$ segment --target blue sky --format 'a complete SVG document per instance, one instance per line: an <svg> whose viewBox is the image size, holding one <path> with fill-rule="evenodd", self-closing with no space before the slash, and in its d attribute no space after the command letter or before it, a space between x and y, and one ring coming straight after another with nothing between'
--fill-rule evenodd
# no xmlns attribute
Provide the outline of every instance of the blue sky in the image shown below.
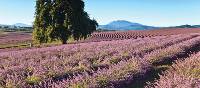
<svg viewBox="0 0 200 88"><path fill-rule="evenodd" d="M21 23L32 24L33 20L34 20L35 0L0 0L1 1L0 4L0 24L10 24Z"/></svg>
<svg viewBox="0 0 200 88"><path fill-rule="evenodd" d="M132 22L136 22L147 25L158 26L171 26L185 24L200 24L200 0L84 0L86 5L86 10L90 15L91 17L96 19L99 23L100 24L106 24L114 20L127 20ZM33 22L34 18L34 12L35 0L0 0L1 1L0 6L0 24L12 24L20 22L21 23L25 23L30 24Z"/></svg>

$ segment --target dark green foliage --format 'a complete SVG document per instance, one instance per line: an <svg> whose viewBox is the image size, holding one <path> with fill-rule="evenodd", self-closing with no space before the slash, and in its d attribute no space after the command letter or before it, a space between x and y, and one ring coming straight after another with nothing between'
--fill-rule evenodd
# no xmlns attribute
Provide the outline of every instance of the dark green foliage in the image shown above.
<svg viewBox="0 0 200 88"><path fill-rule="evenodd" d="M176 28L198 28L194 25L195 26L191 25L185 24L187 25L176 26Z"/></svg>
<svg viewBox="0 0 200 88"><path fill-rule="evenodd" d="M87 12L84 11L84 2L81 0L37 0L36 3L36 9L34 27L33 37L36 42L41 43L51 42L55 40L61 40L63 44L67 43L67 40L72 36L75 40L79 40L83 38L85 38L94 31L95 31L98 24L95 20L91 20L87 13Z"/></svg>
<svg viewBox="0 0 200 88"><path fill-rule="evenodd" d="M51 5L51 0L37 0L36 3L36 8L35 17L34 26L33 37L35 42L43 43L48 42L48 38L49 40L48 36L49 32L48 34L48 29L51 24L51 17L50 12L52 8Z"/></svg>

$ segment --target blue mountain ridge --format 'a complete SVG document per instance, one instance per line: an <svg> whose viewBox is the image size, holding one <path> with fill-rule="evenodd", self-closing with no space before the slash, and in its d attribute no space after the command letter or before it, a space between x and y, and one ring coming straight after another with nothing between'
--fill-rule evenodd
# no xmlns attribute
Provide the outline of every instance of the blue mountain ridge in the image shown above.
<svg viewBox="0 0 200 88"><path fill-rule="evenodd" d="M105 25L101 25L97 28L99 29L114 30L144 30L155 29L158 27L149 26L137 23L135 23L123 20L118 20L116 21L110 22L109 24Z"/></svg>

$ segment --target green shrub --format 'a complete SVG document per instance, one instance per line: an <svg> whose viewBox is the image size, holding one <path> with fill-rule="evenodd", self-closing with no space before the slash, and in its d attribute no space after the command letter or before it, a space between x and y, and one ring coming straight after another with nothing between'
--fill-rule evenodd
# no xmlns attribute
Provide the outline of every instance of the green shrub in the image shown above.
<svg viewBox="0 0 200 88"><path fill-rule="evenodd" d="M25 81L27 81L25 82L31 85L38 84L41 82L41 78L37 76L28 76Z"/></svg>

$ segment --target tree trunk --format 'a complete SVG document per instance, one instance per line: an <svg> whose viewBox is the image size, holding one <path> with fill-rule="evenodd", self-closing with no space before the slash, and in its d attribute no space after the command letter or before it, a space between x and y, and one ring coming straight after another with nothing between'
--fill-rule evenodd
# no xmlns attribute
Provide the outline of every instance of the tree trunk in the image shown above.
<svg viewBox="0 0 200 88"><path fill-rule="evenodd" d="M67 42L63 40L62 39L62 44L67 44Z"/></svg>

